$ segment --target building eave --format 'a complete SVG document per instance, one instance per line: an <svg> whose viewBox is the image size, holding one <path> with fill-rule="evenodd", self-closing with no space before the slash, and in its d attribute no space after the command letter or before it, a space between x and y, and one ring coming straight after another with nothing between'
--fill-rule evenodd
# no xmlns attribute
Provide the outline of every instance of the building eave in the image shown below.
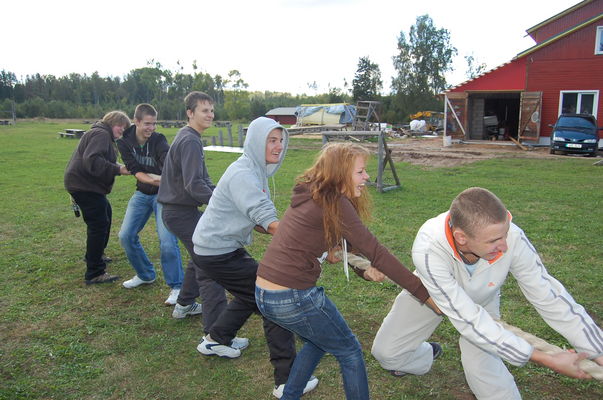
<svg viewBox="0 0 603 400"><path fill-rule="evenodd" d="M594 0L585 0L553 16L526 30L527 33L530 34L542 27L574 11L575 10L580 8L593 1Z"/></svg>
<svg viewBox="0 0 603 400"><path fill-rule="evenodd" d="M521 58L527 55L532 53L537 50L547 46L569 35L578 30L603 18L603 13L584 22L554 36L541 43L534 46L516 55L513 60Z"/></svg>

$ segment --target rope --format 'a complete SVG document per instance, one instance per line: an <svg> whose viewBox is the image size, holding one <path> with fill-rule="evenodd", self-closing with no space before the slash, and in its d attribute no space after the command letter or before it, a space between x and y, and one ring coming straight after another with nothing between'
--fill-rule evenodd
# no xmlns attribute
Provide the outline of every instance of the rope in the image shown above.
<svg viewBox="0 0 603 400"><path fill-rule="evenodd" d="M348 264L357 269L363 270L367 270L371 265L370 261L363 257L347 252L347 258ZM335 256L343 260L344 259L342 251L336 251ZM385 282L396 283L386 276L384 280ZM344 267L345 269L345 264Z"/></svg>
<svg viewBox="0 0 603 400"><path fill-rule="evenodd" d="M501 324L503 328L510 331L516 335L522 338L537 349L548 354L552 355L565 351L557 346L549 343L538 337L522 330L501 320L496 321ZM600 366L596 363L588 359L584 359L579 362L579 367L594 378L603 381L603 366Z"/></svg>

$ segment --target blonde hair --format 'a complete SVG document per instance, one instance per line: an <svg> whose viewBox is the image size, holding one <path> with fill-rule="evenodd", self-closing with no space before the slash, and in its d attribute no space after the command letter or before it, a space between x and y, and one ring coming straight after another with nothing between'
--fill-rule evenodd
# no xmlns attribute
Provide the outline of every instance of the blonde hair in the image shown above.
<svg viewBox="0 0 603 400"><path fill-rule="evenodd" d="M502 223L506 222L508 215L508 211L500 199L494 194L486 189L478 187L473 187L465 190L458 195L451 204L450 211L450 220L453 227L458 228L462 230L471 237L475 237L479 229L489 225Z"/></svg>
<svg viewBox="0 0 603 400"><path fill-rule="evenodd" d="M117 126L123 126L127 129L131 124L130 118L127 115L127 114L121 111L110 111L102 117L102 122L112 127Z"/></svg>
<svg viewBox="0 0 603 400"><path fill-rule="evenodd" d="M371 153L365 148L353 143L346 142L344 143L331 143L324 147L317 157L313 165L297 178L297 183L304 183L309 185L312 198L323 210L323 226L325 233L325 239L329 247L336 246L342 235L341 209L339 200L342 195L347 196L362 220L367 220L370 215L371 201L367 191L363 190L359 198L354 196L355 190L352 178L352 174L356 159L360 157L367 160Z"/></svg>

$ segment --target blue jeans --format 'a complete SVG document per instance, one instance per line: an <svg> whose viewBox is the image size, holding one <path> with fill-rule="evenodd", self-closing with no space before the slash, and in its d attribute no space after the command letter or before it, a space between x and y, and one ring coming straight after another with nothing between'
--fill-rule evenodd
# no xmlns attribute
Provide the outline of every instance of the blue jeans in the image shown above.
<svg viewBox="0 0 603 400"><path fill-rule="evenodd" d="M360 344L335 306L325 295L323 287L315 287L304 290L293 289L281 290L266 290L256 286L256 302L260 311L266 318L299 335L304 342L302 349L297 354L281 399L286 400L299 399L307 382L323 356L328 352L335 356L339 364L343 379L345 393L348 400L369 400L368 381L362 350Z"/></svg>
<svg viewBox="0 0 603 400"><path fill-rule="evenodd" d="M182 285L183 276L182 261L177 239L165 226L161 217L162 205L156 201L157 195L147 195L137 190L129 201L119 234L120 242L125 251L129 261L139 278L145 281L154 280L156 276L154 267L144 250L139 240L139 232L143 229L151 214L155 213L156 228L159 239L161 263L164 277L168 286L174 289L179 289Z"/></svg>

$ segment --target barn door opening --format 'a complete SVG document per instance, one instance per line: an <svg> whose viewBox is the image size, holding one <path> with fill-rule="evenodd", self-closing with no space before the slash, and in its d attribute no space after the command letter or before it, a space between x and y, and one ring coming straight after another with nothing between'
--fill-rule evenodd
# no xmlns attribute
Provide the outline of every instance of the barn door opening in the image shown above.
<svg viewBox="0 0 603 400"><path fill-rule="evenodd" d="M542 92L521 92L519 127L518 130L518 139L521 141L538 141L540 134L541 109L542 99Z"/></svg>
<svg viewBox="0 0 603 400"><path fill-rule="evenodd" d="M444 136L450 136L454 138L467 139L467 93L460 93L452 92L445 95L445 113Z"/></svg>

